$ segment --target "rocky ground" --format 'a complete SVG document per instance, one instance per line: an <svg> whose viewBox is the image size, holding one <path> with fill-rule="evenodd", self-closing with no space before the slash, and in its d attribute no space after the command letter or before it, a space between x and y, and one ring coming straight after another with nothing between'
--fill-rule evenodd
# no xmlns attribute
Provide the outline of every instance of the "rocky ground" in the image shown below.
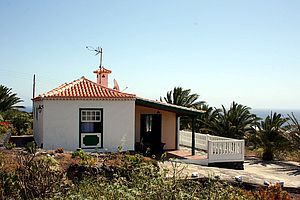
<svg viewBox="0 0 300 200"><path fill-rule="evenodd" d="M284 181L284 187L286 187L295 199L300 199L300 164L296 162L286 161L279 161L265 162L253 157L248 157L245 161L244 166L245 170L237 170L220 168L214 167L210 167L192 164L178 163L167 161L163 163L159 163L161 168L172 169L176 168L181 176L193 177L191 175L198 175L198 177L218 177L224 180L234 181L237 176L241 177L243 182L244 182L256 185L264 185L265 182L274 183L280 181Z"/></svg>

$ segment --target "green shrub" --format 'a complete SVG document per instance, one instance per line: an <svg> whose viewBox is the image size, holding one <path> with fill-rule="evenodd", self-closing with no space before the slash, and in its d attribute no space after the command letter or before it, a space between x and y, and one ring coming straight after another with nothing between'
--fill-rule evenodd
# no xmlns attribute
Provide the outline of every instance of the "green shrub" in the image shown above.
<svg viewBox="0 0 300 200"><path fill-rule="evenodd" d="M25 147L26 151L30 154L35 154L37 152L37 148L38 148L35 142L33 140L32 142L28 142Z"/></svg>
<svg viewBox="0 0 300 200"><path fill-rule="evenodd" d="M7 133L8 130L5 126L1 125L0 126L0 135L3 134Z"/></svg>
<svg viewBox="0 0 300 200"><path fill-rule="evenodd" d="M72 158L80 158L81 160L81 164L85 165L89 165L91 166L96 164L97 163L97 159L96 159L92 156L88 155L83 151L85 150L79 149L75 151L72 154Z"/></svg>
<svg viewBox="0 0 300 200"><path fill-rule="evenodd" d="M10 150L16 147L16 146L17 145L12 142L8 142L5 144L4 145L6 149Z"/></svg>
<svg viewBox="0 0 300 200"><path fill-rule="evenodd" d="M63 198L66 199L221 199L244 199L243 196L242 190L233 187L216 179L200 180L191 180L180 177L178 173L181 173L180 168L172 169L171 173L176 173L175 178L166 178L164 173L162 173L154 166L143 162L137 167L133 168L132 172L129 179L116 174L112 180L104 177L92 178L88 178L79 182L69 189Z"/></svg>
<svg viewBox="0 0 300 200"><path fill-rule="evenodd" d="M15 128L15 132L12 133L16 135L32 134L32 121L33 123L32 115L28 113L24 112L23 112L17 111L19 112L14 112L14 114L10 120L10 121L13 125Z"/></svg>
<svg viewBox="0 0 300 200"><path fill-rule="evenodd" d="M0 199L7 199L4 197L18 197L18 189L17 182L18 178L16 173L14 172L8 172L1 169L0 170Z"/></svg>
<svg viewBox="0 0 300 200"><path fill-rule="evenodd" d="M81 149L79 149L75 151L72 153L72 158L74 158L78 157L82 159L83 158L86 156L85 152Z"/></svg>

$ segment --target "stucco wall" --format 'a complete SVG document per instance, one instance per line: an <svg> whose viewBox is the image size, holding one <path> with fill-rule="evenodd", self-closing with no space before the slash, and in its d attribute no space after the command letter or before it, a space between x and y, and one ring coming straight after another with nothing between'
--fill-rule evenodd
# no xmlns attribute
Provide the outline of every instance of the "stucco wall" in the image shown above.
<svg viewBox="0 0 300 200"><path fill-rule="evenodd" d="M42 101L35 101L33 107L33 130L34 140L40 148L43 140L43 109L40 109L40 111L37 110L38 107L44 104L43 103Z"/></svg>
<svg viewBox="0 0 300 200"><path fill-rule="evenodd" d="M136 122L135 127L135 131L136 135L135 140L136 142L140 142L140 132L141 114L157 114L158 110L162 117L162 122L161 139L162 143L165 143L164 149L176 149L176 122L177 124L176 118L176 114L174 113L162 110L156 109L140 106L136 106L135 111L136 109L135 116L135 120Z"/></svg>
<svg viewBox="0 0 300 200"><path fill-rule="evenodd" d="M103 150L112 151L117 151L118 146L122 146L124 150L134 150L134 113L135 101L98 101L94 100L90 101L84 100L44 100L44 120L43 127L44 131L43 138L43 145L45 149L55 149L61 147L67 150L76 150L79 146L79 108L103 108Z"/></svg>

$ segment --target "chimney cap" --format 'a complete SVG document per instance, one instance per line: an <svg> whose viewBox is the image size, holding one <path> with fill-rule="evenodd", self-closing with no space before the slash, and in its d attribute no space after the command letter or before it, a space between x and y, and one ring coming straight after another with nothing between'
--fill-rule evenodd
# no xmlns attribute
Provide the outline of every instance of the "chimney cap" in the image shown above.
<svg viewBox="0 0 300 200"><path fill-rule="evenodd" d="M103 67L96 69L98 70L93 71L94 73L99 74L105 73L109 74L113 71L107 69L102 66Z"/></svg>

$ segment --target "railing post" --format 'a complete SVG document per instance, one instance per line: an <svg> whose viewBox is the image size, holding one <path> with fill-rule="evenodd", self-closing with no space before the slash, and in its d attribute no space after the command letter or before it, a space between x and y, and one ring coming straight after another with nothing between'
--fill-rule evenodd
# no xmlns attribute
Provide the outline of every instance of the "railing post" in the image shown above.
<svg viewBox="0 0 300 200"><path fill-rule="evenodd" d="M241 148L242 160L244 161L245 145L245 141L243 139L242 141L242 146L241 144L242 147Z"/></svg>
<svg viewBox="0 0 300 200"><path fill-rule="evenodd" d="M209 164L210 157L211 147L210 146L211 144L209 140L207 140L207 156L208 162Z"/></svg>

